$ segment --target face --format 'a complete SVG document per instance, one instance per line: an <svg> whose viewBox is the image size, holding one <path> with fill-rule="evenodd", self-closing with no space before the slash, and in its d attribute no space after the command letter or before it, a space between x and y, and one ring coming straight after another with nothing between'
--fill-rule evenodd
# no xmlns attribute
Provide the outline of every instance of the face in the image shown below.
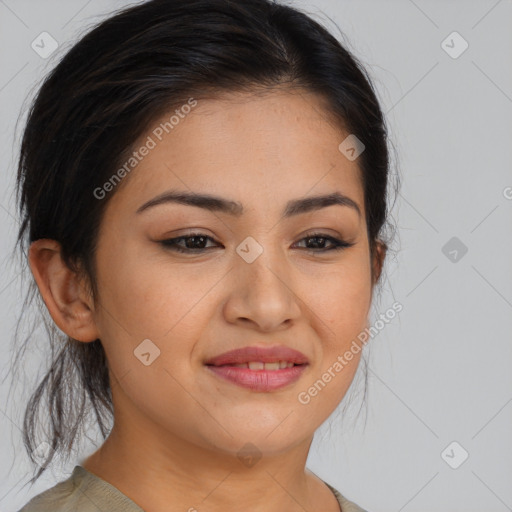
<svg viewBox="0 0 512 512"><path fill-rule="evenodd" d="M146 431L149 425L169 437L218 451L236 453L247 443L252 443L264 454L278 453L311 437L344 397L361 358L358 352L339 369L340 359L367 324L372 291L370 254L365 222L364 195L357 160L349 161L337 148L348 134L327 119L321 99L311 94L281 90L257 97L247 94L200 101L169 133L148 131L133 147L140 148L151 137L155 144L110 198L100 229L96 255L98 296L94 317L112 373L116 419ZM238 385L204 364L221 353L249 346L264 347L284 346L299 351L308 359L295 378L277 388L257 389ZM161 198L170 192L207 194L236 205L232 208L210 207L215 203L190 205ZM348 197L355 205L318 203L314 208L287 208L289 202L334 194ZM325 383L314 392L308 391L320 378ZM337 239L352 245L335 249ZM168 120L172 112L156 122L155 127Z"/></svg>

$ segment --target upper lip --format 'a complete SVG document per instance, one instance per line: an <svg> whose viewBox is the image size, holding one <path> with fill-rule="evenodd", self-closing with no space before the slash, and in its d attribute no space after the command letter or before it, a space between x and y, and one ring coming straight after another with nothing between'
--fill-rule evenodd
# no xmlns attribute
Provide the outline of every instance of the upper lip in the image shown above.
<svg viewBox="0 0 512 512"><path fill-rule="evenodd" d="M228 364L239 364L258 361L265 363L280 361L292 362L296 364L306 364L309 362L307 357L302 353L289 347L283 345L271 347L251 346L229 351L209 359L205 363L205 365L221 366Z"/></svg>

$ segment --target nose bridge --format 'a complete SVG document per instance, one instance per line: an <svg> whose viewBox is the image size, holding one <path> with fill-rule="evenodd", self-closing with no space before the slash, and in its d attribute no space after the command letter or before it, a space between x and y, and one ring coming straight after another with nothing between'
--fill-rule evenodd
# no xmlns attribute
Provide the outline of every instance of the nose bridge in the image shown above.
<svg viewBox="0 0 512 512"><path fill-rule="evenodd" d="M248 237L238 246L237 251L241 261L236 262L238 266L242 267L241 273L246 276L253 284L259 287L274 286L274 281L279 281L279 273L286 273L285 266L282 261L285 257L278 248L274 247L271 242L271 233L264 236L258 236L258 240L250 236Z"/></svg>
<svg viewBox="0 0 512 512"><path fill-rule="evenodd" d="M265 328L275 327L281 323L300 314L300 309L293 291L292 270L286 256L278 246L274 247L271 242L272 234L271 233L257 238L247 237L237 248L237 258L234 269L235 275L235 283L231 299L232 305L236 304L235 310L237 315L251 320Z"/></svg>

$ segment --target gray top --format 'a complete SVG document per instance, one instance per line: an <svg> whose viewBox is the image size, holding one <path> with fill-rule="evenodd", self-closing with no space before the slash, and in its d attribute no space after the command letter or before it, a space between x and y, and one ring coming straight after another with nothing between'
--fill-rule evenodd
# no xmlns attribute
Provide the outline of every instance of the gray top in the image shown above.
<svg viewBox="0 0 512 512"><path fill-rule="evenodd" d="M143 509L112 485L79 465L76 465L70 477L34 497L17 512L144 512ZM334 488L325 482L339 502L341 512L367 512L344 497Z"/></svg>

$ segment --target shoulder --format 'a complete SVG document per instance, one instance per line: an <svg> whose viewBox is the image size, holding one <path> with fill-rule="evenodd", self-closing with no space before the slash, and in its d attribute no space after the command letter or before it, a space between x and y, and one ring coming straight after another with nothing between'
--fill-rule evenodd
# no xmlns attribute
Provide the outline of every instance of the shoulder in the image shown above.
<svg viewBox="0 0 512 512"><path fill-rule="evenodd" d="M325 485L326 484L336 497L340 505L341 512L367 512L367 511L345 497L336 489L326 482L324 481Z"/></svg>
<svg viewBox="0 0 512 512"><path fill-rule="evenodd" d="M34 497L17 512L68 512L72 510L78 512L98 512L98 510L109 510L109 512L144 512L137 505L113 486L89 472L82 467L77 465L69 478L59 483Z"/></svg>
<svg viewBox="0 0 512 512"><path fill-rule="evenodd" d="M39 494L34 497L19 510L19 512L44 512L52 510L63 510L63 507L71 503L70 497L73 495L73 487L72 482L68 479Z"/></svg>

